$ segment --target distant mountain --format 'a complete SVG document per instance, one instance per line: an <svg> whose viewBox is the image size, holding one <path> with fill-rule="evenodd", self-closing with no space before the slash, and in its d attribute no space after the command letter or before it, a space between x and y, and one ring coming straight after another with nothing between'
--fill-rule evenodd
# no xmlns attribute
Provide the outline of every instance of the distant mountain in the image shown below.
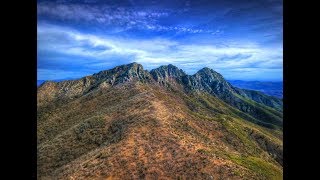
<svg viewBox="0 0 320 180"><path fill-rule="evenodd" d="M149 71L143 69L142 65L135 63L120 66L78 79L58 82L47 81L38 87L38 117L37 121L38 139L38 179L103 179L107 178L116 179L187 179L282 179L282 100L256 91L243 89L235 87L224 79L222 75L209 68L204 68L193 75L188 75L182 70L172 65L163 66Z"/></svg>
<svg viewBox="0 0 320 180"><path fill-rule="evenodd" d="M232 85L240 88L247 89L255 90L260 91L268 95L273 96L280 98L284 97L283 96L283 82L271 82L255 81L251 81L233 80L228 80Z"/></svg>

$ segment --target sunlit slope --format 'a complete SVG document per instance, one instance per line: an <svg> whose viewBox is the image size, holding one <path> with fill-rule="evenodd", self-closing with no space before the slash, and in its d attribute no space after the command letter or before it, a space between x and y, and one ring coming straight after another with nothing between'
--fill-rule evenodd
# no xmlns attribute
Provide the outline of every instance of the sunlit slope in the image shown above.
<svg viewBox="0 0 320 180"><path fill-rule="evenodd" d="M121 74L119 68L116 72L121 75L110 78L115 83L110 83L102 78L85 77L88 79L59 83L47 82L38 88L38 118L37 122L38 150L38 179L45 179L144 179L186 179L215 179L219 178L240 179L282 179L282 127L275 124L270 128L258 123L261 119L243 111L227 101L206 91L199 90L195 91L187 90L180 80L170 76L164 83L160 83L147 72L143 70L139 75L130 75L128 79L121 81L118 77L125 78L129 69L125 69ZM253 107L259 108L276 116L282 121L282 112L239 95Z"/></svg>

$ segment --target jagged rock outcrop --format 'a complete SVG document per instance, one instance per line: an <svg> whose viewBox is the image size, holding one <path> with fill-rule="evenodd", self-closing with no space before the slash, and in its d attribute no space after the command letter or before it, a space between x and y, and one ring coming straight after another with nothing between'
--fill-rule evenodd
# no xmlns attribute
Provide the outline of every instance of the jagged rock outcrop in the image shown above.
<svg viewBox="0 0 320 180"><path fill-rule="evenodd" d="M156 81L162 84L170 83L174 80L183 85L187 91L203 91L224 99L230 102L232 98L237 98L232 94L237 94L244 97L252 100L258 103L274 108L278 110L282 110L282 100L278 98L272 97L256 91L251 90L247 90L234 87L228 82L224 79L222 75L215 71L211 69L206 67L200 70L194 75L188 75L182 70L170 64L171 65L165 66L161 66L158 68L151 70L150 73ZM242 109L251 109L249 108L243 107Z"/></svg>
<svg viewBox="0 0 320 180"><path fill-rule="evenodd" d="M118 66L110 70L108 70L102 71L96 74L93 74L92 77L97 80L100 83L104 81L110 84L111 85L115 85L121 83L123 83L127 81L138 80L142 82L149 82L153 79L152 78L149 72L145 70L144 70L142 65L134 62L135 63L130 63L132 64Z"/></svg>
<svg viewBox="0 0 320 180"><path fill-rule="evenodd" d="M219 98L230 105L252 116L254 122L269 126L275 125L278 126L282 126L282 115L276 111L282 111L282 100L275 97L268 96L262 93L250 90L247 90L234 87L224 79L222 75L211 69L206 67L200 70L193 75L188 75L182 70L171 64L154 69L149 72L143 69L143 65L136 63L132 63L130 64L118 66L112 69L103 71L77 80L71 80L59 82L46 82L38 88L38 105L42 105L56 99L61 101L80 96L100 88L106 88L127 82L138 81L144 83L156 83L167 87L176 88L181 88L188 92L203 92L208 93ZM265 105L273 109L264 108Z"/></svg>
<svg viewBox="0 0 320 180"><path fill-rule="evenodd" d="M211 94L215 95L219 97L223 95L225 93L233 92L233 87L226 81L225 80L222 75L206 67L200 70L195 74L190 76L186 76L183 78L183 82L186 86L186 88L190 90L194 90L205 91Z"/></svg>
<svg viewBox="0 0 320 180"><path fill-rule="evenodd" d="M70 80L58 82L48 81L43 83L38 89L38 105L42 105L47 103L55 99L61 100L68 99L80 96L98 88L107 88L107 87L123 83L129 81L133 81L135 80L143 82L152 82L152 77L149 72L143 69L142 65L135 63L130 64L118 66L112 69L108 70L101 71L98 73L88 76L82 78L77 80Z"/></svg>
<svg viewBox="0 0 320 180"><path fill-rule="evenodd" d="M154 80L162 84L164 84L172 82L174 80L179 81L177 82L182 82L182 78L188 75L182 70L171 64L170 64L166 66L161 66L158 68L151 70L150 73L153 76Z"/></svg>
<svg viewBox="0 0 320 180"><path fill-rule="evenodd" d="M38 88L37 129L37 179L44 179L189 179L282 179L283 150L282 141L282 111L272 107L277 105L277 100L271 99L266 95L233 87L218 73L208 68L204 68L193 75L188 75L173 65L163 66L148 72L139 64L133 63L100 72L80 79L57 82L46 82Z"/></svg>

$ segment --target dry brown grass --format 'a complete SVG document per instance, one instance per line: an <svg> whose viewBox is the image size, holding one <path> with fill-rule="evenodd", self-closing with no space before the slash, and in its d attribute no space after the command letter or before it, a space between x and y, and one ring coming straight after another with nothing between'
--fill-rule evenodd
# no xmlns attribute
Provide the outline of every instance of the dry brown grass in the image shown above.
<svg viewBox="0 0 320 180"><path fill-rule="evenodd" d="M178 89L172 90L156 85L148 85L137 82L133 82L111 87L102 88L75 99L52 103L48 106L38 106L38 179L45 179L188 179L260 179L269 178L265 174L256 172L249 168L244 166L228 156L229 154L234 155L244 154L245 149L253 147L259 150L256 154L252 151L251 156L258 156L281 171L281 165L274 161L267 153L262 157L258 154L266 151L247 134L237 134L230 125L235 125L238 121L230 122L229 128L226 127L220 115L231 116L227 106L215 98L209 99L212 106L198 105L194 102L202 98L197 95L187 95ZM240 124L238 128L254 128L264 137L274 135L265 133L263 129L257 126L239 119ZM248 144L242 136L251 140L253 144ZM190 102L197 110L190 109ZM215 106L220 112L212 107ZM227 138L232 139L230 143Z"/></svg>

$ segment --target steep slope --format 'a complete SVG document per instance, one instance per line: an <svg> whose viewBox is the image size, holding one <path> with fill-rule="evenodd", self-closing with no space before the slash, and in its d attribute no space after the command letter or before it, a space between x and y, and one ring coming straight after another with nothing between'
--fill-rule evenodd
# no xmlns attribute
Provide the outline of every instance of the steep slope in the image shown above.
<svg viewBox="0 0 320 180"><path fill-rule="evenodd" d="M171 65L154 70L149 73L143 69L141 65L134 63L95 74L78 80L55 83L47 82L38 88L38 179L102 179L106 178L117 179L220 179L281 179L282 173L282 131L278 129L270 129L250 122L250 116L224 100L218 95L211 93L232 91L236 93L232 86L222 87L216 91L210 92L206 84L199 84L197 78L202 79L200 72L189 82L200 85L195 90L191 90L183 83L183 79L189 77L184 72Z"/></svg>
<svg viewBox="0 0 320 180"><path fill-rule="evenodd" d="M176 81L181 84L183 76L184 77L188 75L182 70L171 64L170 64L166 66L165 65L155 69L151 70L150 73L157 82L163 84L163 85L167 85L172 83Z"/></svg>
<svg viewBox="0 0 320 180"><path fill-rule="evenodd" d="M151 71L154 79L163 84L177 86L176 84L182 85L186 92L190 92L197 91L201 92L205 92L217 97L222 100L245 113L251 116L250 121L263 125L267 127L278 128L282 128L282 113L278 112L282 110L282 100L277 98L265 95L256 91L248 90L241 89L234 87L224 79L222 75L209 68L204 68L200 70L194 75L186 75L183 71L172 65L168 66L162 66L158 68ZM176 82L175 84L172 82Z"/></svg>
<svg viewBox="0 0 320 180"><path fill-rule="evenodd" d="M254 101L270 107L271 107L280 111L282 111L283 105L283 103L281 99L271 96L269 96L258 91L253 90L249 90L245 89L235 88L239 94Z"/></svg>
<svg viewBox="0 0 320 180"><path fill-rule="evenodd" d="M143 70L142 65L136 63L132 63L127 65L118 66L110 70L102 71L91 76L87 76L82 78L78 80L72 80L64 81L56 83L51 81L48 81L42 84L38 89L38 106L44 105L55 99L61 101L68 99L76 98L89 92L93 89L98 88L105 88L122 83L129 81L136 80L143 82L148 82L152 81L152 78L148 71Z"/></svg>

